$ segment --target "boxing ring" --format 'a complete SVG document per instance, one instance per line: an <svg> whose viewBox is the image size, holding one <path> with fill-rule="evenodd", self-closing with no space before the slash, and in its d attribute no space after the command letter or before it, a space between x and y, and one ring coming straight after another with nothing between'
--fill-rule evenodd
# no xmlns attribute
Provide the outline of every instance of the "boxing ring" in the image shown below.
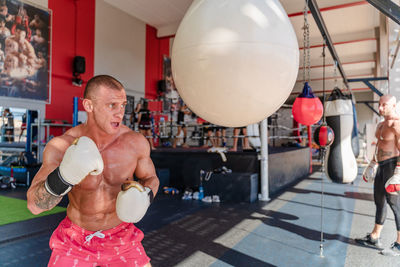
<svg viewBox="0 0 400 267"><path fill-rule="evenodd" d="M186 188L195 188L199 186L199 174L202 169L208 171L225 166L233 171L229 174L233 181L237 175L241 175L245 177L250 181L252 174L257 174L257 188L259 193L261 184L260 180L261 172L258 153L256 151L234 152L226 152L226 157L227 161L223 162L220 155L216 153L209 153L204 149L180 149L165 148L156 150L151 153L151 157L157 170L160 181L160 189L164 186L170 186L183 190ZM293 147L269 147L268 161L269 169L268 179L269 185L269 193L273 195L279 192L308 175L310 164L309 151L308 147L299 148ZM254 186L254 182L244 182L240 187L231 187L239 192L244 187L249 187ZM210 179L218 179L217 174Z"/></svg>

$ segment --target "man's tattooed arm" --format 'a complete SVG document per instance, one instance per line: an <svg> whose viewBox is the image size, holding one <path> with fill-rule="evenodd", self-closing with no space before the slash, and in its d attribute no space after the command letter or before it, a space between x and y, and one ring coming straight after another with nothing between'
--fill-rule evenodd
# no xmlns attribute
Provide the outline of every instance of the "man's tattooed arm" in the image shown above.
<svg viewBox="0 0 400 267"><path fill-rule="evenodd" d="M49 210L56 206L61 200L63 198L54 196L47 192L44 185L46 181L44 181L39 184L38 185L35 192L35 203L38 208L45 210Z"/></svg>

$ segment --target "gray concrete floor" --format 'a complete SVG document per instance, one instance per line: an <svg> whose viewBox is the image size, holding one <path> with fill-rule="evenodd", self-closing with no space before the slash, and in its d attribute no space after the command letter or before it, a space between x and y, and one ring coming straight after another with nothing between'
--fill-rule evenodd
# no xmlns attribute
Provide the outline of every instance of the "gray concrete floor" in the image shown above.
<svg viewBox="0 0 400 267"><path fill-rule="evenodd" d="M145 232L143 244L147 253L152 260L152 266L323 266L365 266L372 267L400 266L400 257L390 257L381 255L377 250L360 246L354 242L354 238L361 237L373 229L375 208L372 193L372 184L367 184L358 178L353 185L334 184L324 178L321 185L322 173L316 172L275 198L271 202L245 203L218 203L208 204L192 200L184 201L178 196L162 196L152 205L144 219L137 226ZM3 226L5 230L20 231L22 235L9 241L0 239L0 266L44 266L50 255L48 247L48 239L54 226L46 226L37 233L29 232L28 236L23 235L27 222L14 225ZM382 235L383 244L387 247L394 241L396 234L392 211L388 208L388 215ZM323 210L323 222L322 227L324 234L323 250L324 257L320 258L321 212ZM324 188L323 209L321 209L321 188L322 184ZM52 218L57 221L62 218ZM43 230L47 227L48 231Z"/></svg>

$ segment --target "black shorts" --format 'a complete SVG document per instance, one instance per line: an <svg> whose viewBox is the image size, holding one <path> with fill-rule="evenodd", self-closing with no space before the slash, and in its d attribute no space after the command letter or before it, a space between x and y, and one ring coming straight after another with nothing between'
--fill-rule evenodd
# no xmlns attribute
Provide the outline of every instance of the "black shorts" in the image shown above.
<svg viewBox="0 0 400 267"><path fill-rule="evenodd" d="M184 121L177 121L177 124L183 128L187 127L186 126Z"/></svg>
<svg viewBox="0 0 400 267"><path fill-rule="evenodd" d="M147 130L151 129L151 122L149 121L141 121L139 124L139 129L142 130Z"/></svg>

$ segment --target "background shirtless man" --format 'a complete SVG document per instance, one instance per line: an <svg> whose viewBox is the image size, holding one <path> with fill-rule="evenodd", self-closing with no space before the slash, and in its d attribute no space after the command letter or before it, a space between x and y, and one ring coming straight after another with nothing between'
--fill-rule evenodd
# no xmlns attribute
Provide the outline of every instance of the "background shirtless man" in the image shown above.
<svg viewBox="0 0 400 267"><path fill-rule="evenodd" d="M131 223L141 220L158 189L159 183L150 155L150 147L144 136L121 124L127 102L124 87L115 79L106 75L100 75L92 78L87 84L84 95L83 106L88 115L87 122L69 130L63 135L52 139L44 150L42 167L34 178L27 194L29 209L34 215L51 209L59 203L63 196L68 193L69 203L66 217L54 232L50 240L50 246L53 251L49 263L52 266L104 266L108 264L115 266L150 266L149 260L141 244L143 233ZM133 182L134 175L140 182Z"/></svg>
<svg viewBox="0 0 400 267"><path fill-rule="evenodd" d="M371 233L365 237L360 239L355 239L358 243L369 246L378 248L382 248L380 236L387 213L387 202L394 213L396 223L397 233L397 239L392 245L390 250L396 255L400 255L400 197L399 193L400 175L400 162L399 158L400 140L400 120L393 118L397 118L396 111L396 101L395 97L389 95L385 95L380 98L379 105L379 114L385 118L383 122L379 123L376 130L377 146L374 158L364 172L363 175L364 180L374 182L374 200L376 207L375 225Z"/></svg>

